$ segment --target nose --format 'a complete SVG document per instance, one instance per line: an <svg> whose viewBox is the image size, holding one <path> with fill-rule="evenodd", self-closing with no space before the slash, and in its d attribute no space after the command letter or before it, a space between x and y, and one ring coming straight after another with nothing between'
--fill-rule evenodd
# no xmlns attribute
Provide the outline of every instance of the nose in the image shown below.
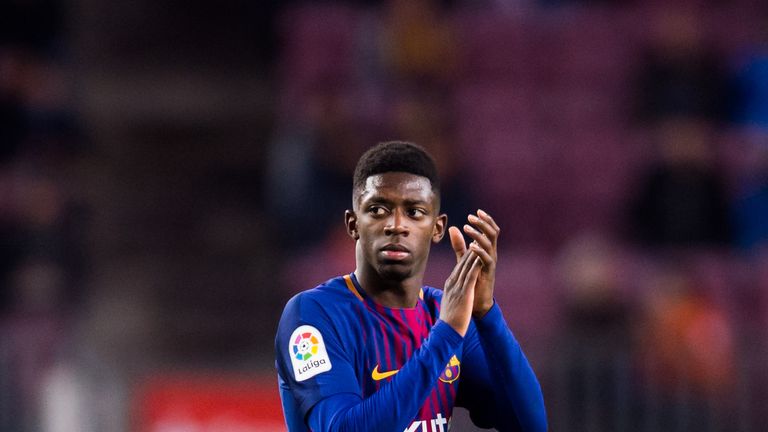
<svg viewBox="0 0 768 432"><path fill-rule="evenodd" d="M409 230L408 226L403 223L407 220L404 216L400 210L394 210L387 221L387 223L384 228L385 235L399 235L406 236L409 234Z"/></svg>

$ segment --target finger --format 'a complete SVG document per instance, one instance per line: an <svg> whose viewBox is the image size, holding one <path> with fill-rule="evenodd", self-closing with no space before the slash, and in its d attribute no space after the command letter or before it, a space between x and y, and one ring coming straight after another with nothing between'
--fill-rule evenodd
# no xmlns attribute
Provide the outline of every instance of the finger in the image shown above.
<svg viewBox="0 0 768 432"><path fill-rule="evenodd" d="M491 215L481 209L479 209L477 213L479 217L489 224L494 230L494 232L495 230L497 237L500 232L500 228L493 218L492 219Z"/></svg>
<svg viewBox="0 0 768 432"><path fill-rule="evenodd" d="M465 224L463 228L465 233L471 238L472 238L474 243L479 243L484 248L488 250L492 249L493 245L492 240L474 227L470 225Z"/></svg>
<svg viewBox="0 0 768 432"><path fill-rule="evenodd" d="M483 249L480 245L476 243L471 243L469 250L474 253L478 255L485 270L494 268L495 264L495 260L491 254L487 250Z"/></svg>
<svg viewBox="0 0 768 432"><path fill-rule="evenodd" d="M482 264L480 259L478 256L473 262L467 274L466 279L464 282L465 288L466 289L470 287L474 287L478 279Z"/></svg>
<svg viewBox="0 0 768 432"><path fill-rule="evenodd" d="M460 280L459 277L464 266L464 264L469 258L469 254L464 254L459 260L459 261L454 267L445 284L444 289L449 289L455 281Z"/></svg>
<svg viewBox="0 0 768 432"><path fill-rule="evenodd" d="M453 294L455 299L459 299L464 298L467 292L467 278L469 277L472 266L478 259L476 254L470 251L463 256L468 259L462 262L462 268L458 278L455 282L456 285L453 289Z"/></svg>
<svg viewBox="0 0 768 432"><path fill-rule="evenodd" d="M482 265L480 258L475 258L466 275L466 278L463 283L463 297L461 300L465 306L470 310L473 308L476 285Z"/></svg>
<svg viewBox="0 0 768 432"><path fill-rule="evenodd" d="M461 266L461 270L458 277L455 281L458 289L459 289L459 293L463 293L465 289L465 282L468 275L472 266L477 259L477 254L470 252L466 253L462 260Z"/></svg>
<svg viewBox="0 0 768 432"><path fill-rule="evenodd" d="M477 230L490 239L492 244L495 244L495 241L498 236L498 232L491 223L475 215L470 214L467 219Z"/></svg>
<svg viewBox="0 0 768 432"><path fill-rule="evenodd" d="M460 231L457 227L451 226L449 230L450 243L456 255L457 263L466 252L466 244L463 236Z"/></svg>

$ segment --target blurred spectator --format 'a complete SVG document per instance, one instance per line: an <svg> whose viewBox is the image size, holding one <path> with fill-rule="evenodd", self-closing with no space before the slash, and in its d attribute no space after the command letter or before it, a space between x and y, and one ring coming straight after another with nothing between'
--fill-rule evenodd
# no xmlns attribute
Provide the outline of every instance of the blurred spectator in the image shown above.
<svg viewBox="0 0 768 432"><path fill-rule="evenodd" d="M729 107L726 75L722 59L704 43L700 15L691 7L665 6L657 9L652 21L652 39L638 68L635 98L639 120L652 123L671 117L697 117L717 122L723 120Z"/></svg>
<svg viewBox="0 0 768 432"><path fill-rule="evenodd" d="M62 313L72 312L81 299L85 264L83 221L84 215L82 208L71 199L59 184L47 176L22 174L15 177L14 198L13 227L16 241L15 264L7 275L5 287L9 289L9 309L23 313L31 312Z"/></svg>
<svg viewBox="0 0 768 432"><path fill-rule="evenodd" d="M428 86L432 88L442 88L452 80L455 63L455 51L451 29L437 0L389 0L384 33L386 55L395 78L408 87Z"/></svg>
<svg viewBox="0 0 768 432"><path fill-rule="evenodd" d="M768 26L757 27L759 32L753 43L743 48L736 62L736 71L733 78L737 96L733 116L736 123L743 132L742 137L746 150L746 166L740 166L737 196L734 203L735 227L739 246L747 250L753 250L768 245L768 179ZM763 24L768 23L768 15L760 19Z"/></svg>
<svg viewBox="0 0 768 432"><path fill-rule="evenodd" d="M749 173L741 173L742 177L739 187L738 194L734 202L734 209L736 238L740 247L746 250L753 250L768 247L768 141L752 144L753 153L750 158L754 164Z"/></svg>
<svg viewBox="0 0 768 432"><path fill-rule="evenodd" d="M657 129L659 152L658 160L641 176L639 185L632 200L630 212L630 231L634 239L643 244L651 246L728 246L732 239L732 230L728 210L728 201L722 176L713 163L713 157L710 147L710 124L695 117L666 119Z"/></svg>
<svg viewBox="0 0 768 432"><path fill-rule="evenodd" d="M287 228L280 235L288 250L297 245L309 246L308 242L318 241L333 223L343 225L343 210L351 206L351 185L349 179L354 169L355 159L368 143L359 132L359 126L355 121L345 88L332 85L317 89L308 98L306 111L293 119L285 119L271 146L268 163L267 192L268 205L274 212L274 220Z"/></svg>
<svg viewBox="0 0 768 432"><path fill-rule="evenodd" d="M24 110L22 104L22 96L19 88L20 72L21 66L19 56L16 52L0 47L0 167L9 162L15 155L19 147L25 131Z"/></svg>
<svg viewBox="0 0 768 432"><path fill-rule="evenodd" d="M629 376L631 335L634 313L619 276L618 249L604 235L593 233L576 236L564 247L555 263L555 267L564 296L563 313L565 320L560 333L563 358L566 363L564 389L569 405L561 408L568 413L569 425L571 431L605 431L614 430L621 416L626 414L629 408L621 403L629 399L629 386L621 379Z"/></svg>
<svg viewBox="0 0 768 432"><path fill-rule="evenodd" d="M642 339L646 369L645 382L655 388L658 392L661 425L659 430L672 430L674 418L681 412L686 412L687 428L684 424L683 430L702 430L715 421L716 412L729 412L728 398L736 378L734 329L723 309L703 294L694 276L678 268L669 268L658 275L648 288L648 306ZM709 401L717 401L718 407L708 406Z"/></svg>
<svg viewBox="0 0 768 432"><path fill-rule="evenodd" d="M759 33L755 41L741 50L736 61L736 69L733 79L736 92L733 117L737 124L741 125L758 133L765 139L768 134L768 15L762 19L763 26L758 26Z"/></svg>
<svg viewBox="0 0 768 432"><path fill-rule="evenodd" d="M566 244L555 264L565 298L564 305L568 331L572 333L571 338L577 340L574 344L582 346L587 345L607 349L611 346L624 346L628 341L629 323L632 317L629 311L630 306L626 297L626 288L621 286L618 264L619 249L603 235L595 233L587 233L575 237Z"/></svg>

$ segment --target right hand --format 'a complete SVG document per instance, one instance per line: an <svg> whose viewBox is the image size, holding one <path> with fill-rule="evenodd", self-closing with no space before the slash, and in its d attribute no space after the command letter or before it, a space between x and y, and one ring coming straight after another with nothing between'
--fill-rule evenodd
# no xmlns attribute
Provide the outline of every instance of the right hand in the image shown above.
<svg viewBox="0 0 768 432"><path fill-rule="evenodd" d="M463 337L466 333L472 316L474 297L474 289L481 267L481 260L474 251L468 250L460 259L445 283L439 318L447 323Z"/></svg>

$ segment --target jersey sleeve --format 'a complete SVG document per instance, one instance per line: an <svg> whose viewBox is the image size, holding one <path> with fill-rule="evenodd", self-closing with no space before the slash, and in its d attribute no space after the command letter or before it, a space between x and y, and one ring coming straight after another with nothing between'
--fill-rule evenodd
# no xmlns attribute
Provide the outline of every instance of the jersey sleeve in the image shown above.
<svg viewBox="0 0 768 432"><path fill-rule="evenodd" d="M462 363L463 376L457 398L457 405L466 407L470 413L470 417L476 425L486 428L494 427L500 431L527 431L535 432L547 430L546 414L540 385L518 342L504 319L498 304L494 304L490 311L481 319L474 319L465 339Z"/></svg>
<svg viewBox="0 0 768 432"><path fill-rule="evenodd" d="M330 396L343 393L360 394L361 390L353 366L353 362L329 319L315 299L299 294L287 303L279 323L275 341L276 361L284 411L290 431L299 430L290 426L303 422L309 410L319 401Z"/></svg>

